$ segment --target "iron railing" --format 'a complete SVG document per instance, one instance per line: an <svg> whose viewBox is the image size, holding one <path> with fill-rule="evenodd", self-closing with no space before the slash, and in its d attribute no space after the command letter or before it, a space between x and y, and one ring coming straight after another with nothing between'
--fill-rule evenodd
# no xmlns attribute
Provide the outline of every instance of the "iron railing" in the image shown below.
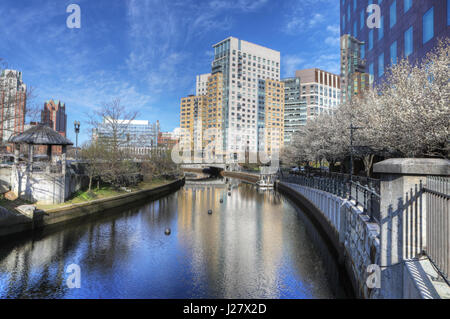
<svg viewBox="0 0 450 319"><path fill-rule="evenodd" d="M373 186L376 182L379 190L379 181L377 180L371 179L371 183L363 184L358 181L352 181L344 175L315 176L299 175L287 174L284 172L279 175L279 179L284 182L291 183L308 187L321 190L349 200L353 200L357 206L361 206L365 214L369 216L371 220L379 223L380 219L380 198L379 191Z"/></svg>
<svg viewBox="0 0 450 319"><path fill-rule="evenodd" d="M426 185L420 187L426 197L426 215L427 220L426 224L427 234L426 236L427 240L425 252L431 261L449 283L450 267L450 214L449 210L450 188L450 177L427 176Z"/></svg>

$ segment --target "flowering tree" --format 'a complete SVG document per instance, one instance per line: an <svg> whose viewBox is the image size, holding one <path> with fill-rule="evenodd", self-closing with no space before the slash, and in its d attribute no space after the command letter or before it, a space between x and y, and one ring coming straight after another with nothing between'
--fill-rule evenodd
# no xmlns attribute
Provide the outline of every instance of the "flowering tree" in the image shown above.
<svg viewBox="0 0 450 319"><path fill-rule="evenodd" d="M364 162L366 174L369 176L375 155L380 155L386 157L396 155L407 157L448 157L450 116L449 100L450 84L449 80L450 52L449 39L444 39L419 63L411 63L407 58L388 68L384 80L378 87L365 91L363 96L355 96L352 100L340 105L332 115L323 114L309 121L302 131L296 134L293 139L293 145L290 151L291 156L309 160L318 160L325 159L331 163L345 158L350 153L350 124L358 128L354 134L355 155L361 158Z"/></svg>

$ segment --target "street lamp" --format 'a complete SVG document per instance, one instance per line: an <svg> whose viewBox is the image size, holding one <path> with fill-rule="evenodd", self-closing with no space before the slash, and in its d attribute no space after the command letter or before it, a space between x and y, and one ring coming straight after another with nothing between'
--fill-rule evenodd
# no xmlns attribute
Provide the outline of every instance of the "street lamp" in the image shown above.
<svg viewBox="0 0 450 319"><path fill-rule="evenodd" d="M76 159L78 162L78 135L80 131L80 123L79 121L75 121L74 124L74 128L76 136Z"/></svg>

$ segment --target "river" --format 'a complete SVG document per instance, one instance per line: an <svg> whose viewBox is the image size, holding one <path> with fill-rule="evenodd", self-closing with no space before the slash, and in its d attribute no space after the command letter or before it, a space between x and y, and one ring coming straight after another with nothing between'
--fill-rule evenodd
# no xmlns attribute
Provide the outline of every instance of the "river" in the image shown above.
<svg viewBox="0 0 450 319"><path fill-rule="evenodd" d="M332 287L327 278L322 261L308 235L300 211L276 191L261 191L250 185L231 180L228 184L206 185L187 185L174 194L156 201L122 209L104 212L100 217L64 225L0 244L0 298L245 298L293 298L298 299L335 298ZM68 266L73 264L80 266L80 288L70 289L66 282L71 274L67 272ZM167 228L172 229L169 236L164 233ZM233 187L229 197L228 190L229 186Z"/></svg>

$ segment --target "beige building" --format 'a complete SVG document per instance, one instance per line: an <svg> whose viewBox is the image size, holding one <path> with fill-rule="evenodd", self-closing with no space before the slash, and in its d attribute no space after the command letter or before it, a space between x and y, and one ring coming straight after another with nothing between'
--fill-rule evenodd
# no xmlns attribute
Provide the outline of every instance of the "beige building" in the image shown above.
<svg viewBox="0 0 450 319"><path fill-rule="evenodd" d="M301 100L306 103L307 120L323 113L332 113L335 108L340 104L341 96L340 78L338 75L315 68L296 71L295 76L301 79Z"/></svg>
<svg viewBox="0 0 450 319"><path fill-rule="evenodd" d="M196 76L196 95L184 98L181 102L180 123L185 132L189 132L191 139L185 144L195 145L201 145L204 149L214 141L216 147L213 153L218 154L226 154L235 159L243 152L271 151L283 146L284 110L284 85L280 80L280 52L236 38L230 37L212 46L214 50L214 58L211 73ZM199 143L200 135L204 142ZM270 136L270 141L266 141Z"/></svg>
<svg viewBox="0 0 450 319"><path fill-rule="evenodd" d="M274 152L279 152L284 144L284 126L285 86L283 82L268 79L270 80L260 80L259 91L259 96L264 97L264 101L260 98L259 104L260 108L258 119L258 126L261 128L259 136L259 150L271 154Z"/></svg>

